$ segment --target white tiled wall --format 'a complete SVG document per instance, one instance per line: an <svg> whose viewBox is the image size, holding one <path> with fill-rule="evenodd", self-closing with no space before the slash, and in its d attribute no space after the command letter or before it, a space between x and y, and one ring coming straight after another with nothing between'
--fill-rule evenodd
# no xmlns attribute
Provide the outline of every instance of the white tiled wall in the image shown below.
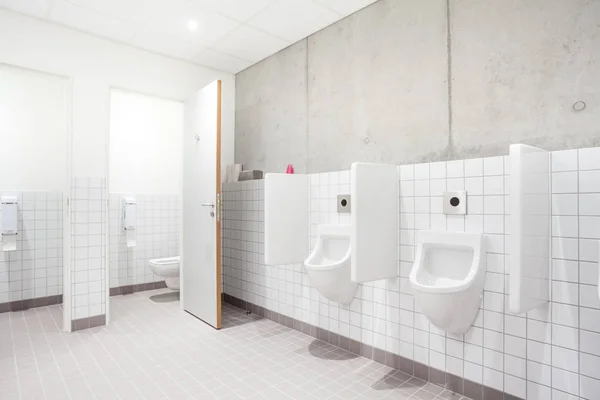
<svg viewBox="0 0 600 400"><path fill-rule="evenodd" d="M600 304L598 296L598 241L600 234L600 148L584 149L553 152L553 190L552 209L553 219L552 234L553 238L552 249L553 255L552 278L552 310L553 324L547 336L551 336L552 383L555 388L579 395L583 398L600 398L600 315Z"/></svg>
<svg viewBox="0 0 600 400"><path fill-rule="evenodd" d="M149 267L149 260L153 258L173 257L179 255L179 203L178 196L172 195L148 195L120 194L110 194L109 210L110 218L109 238L110 248L109 254L110 270L110 287L114 287L162 281L162 277L155 275ZM126 244L126 238L122 223L122 200L124 196L135 198L137 202L136 225L136 246L128 248Z"/></svg>
<svg viewBox="0 0 600 400"><path fill-rule="evenodd" d="M72 313L72 319L78 319L106 314L106 178L76 177L72 179L71 194L71 256L72 274L71 279Z"/></svg>
<svg viewBox="0 0 600 400"><path fill-rule="evenodd" d="M63 200L62 193L41 191L37 192L0 192L0 196L16 196L18 200L19 221L16 251L4 252L0 250L0 303L51 296L62 294L63 272ZM0 203L0 226L2 216Z"/></svg>
<svg viewBox="0 0 600 400"><path fill-rule="evenodd" d="M526 371L524 355L527 346L526 335L527 317L521 316L504 315L508 303L505 294L507 278L505 274L506 250L505 234L508 230L508 193L507 176L509 169L507 158L502 157L400 166L401 189L400 194L400 315L399 354L436 368L497 389L522 397L526 394ZM418 230L430 230L484 233L486 237L487 253L487 274L481 310L474 325L466 335L450 335L431 325L414 304L408 279L414 258L415 248L415 238ZM443 214L443 191L466 190L468 214L464 216Z"/></svg>
<svg viewBox="0 0 600 400"><path fill-rule="evenodd" d="M510 168L507 156L400 166L400 243L399 278L362 285L351 306L338 305L323 298L312 286L301 264L272 267L263 264L264 220L263 181L224 184L224 224L223 229L224 285L226 293L284 314L482 384L528 399L600 399L600 303L598 299L598 241L600 237L600 148L552 152L552 232L551 301L548 307L521 316L508 313L508 254L506 235L510 232L508 178ZM487 274L481 310L473 327L464 335L447 334L431 325L414 303L408 279L414 256L416 231L426 229L485 233L487 248ZM311 242L314 246L317 223L349 223L348 216L336 213L335 195L349 192L349 171L311 175ZM442 213L442 192L465 189L468 193L468 216L447 216Z"/></svg>

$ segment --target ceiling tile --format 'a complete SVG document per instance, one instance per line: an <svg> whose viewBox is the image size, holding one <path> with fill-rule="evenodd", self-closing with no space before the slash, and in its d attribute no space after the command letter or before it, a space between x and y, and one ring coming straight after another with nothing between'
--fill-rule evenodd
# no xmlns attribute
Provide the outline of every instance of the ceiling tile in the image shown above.
<svg viewBox="0 0 600 400"><path fill-rule="evenodd" d="M0 0L0 7L41 18L93 34L123 42L158 53L229 72L236 73L350 14L374 2L376 0ZM189 30L188 23L194 19L199 25L196 31Z"/></svg>
<svg viewBox="0 0 600 400"><path fill-rule="evenodd" d="M45 17L48 11L49 5L47 0L0 0L0 7L6 8L10 10L25 14L32 15L38 17Z"/></svg>
<svg viewBox="0 0 600 400"><path fill-rule="evenodd" d="M315 2L306 0L277 0L249 21L249 25L292 42L300 40L340 19L340 15L321 5Z"/></svg>
<svg viewBox="0 0 600 400"><path fill-rule="evenodd" d="M142 22L160 8L160 2L153 0L68 0L79 5L92 9L101 13L124 19L137 24Z"/></svg>
<svg viewBox="0 0 600 400"><path fill-rule="evenodd" d="M316 1L333 10L339 13L344 16L346 16L355 12L373 3L378 0L316 0Z"/></svg>
<svg viewBox="0 0 600 400"><path fill-rule="evenodd" d="M150 30L147 31L143 30L136 34L130 43L136 46L158 53L181 59L189 60L204 49L202 46L191 42L181 40L181 39L175 36L168 35Z"/></svg>
<svg viewBox="0 0 600 400"><path fill-rule="evenodd" d="M241 25L241 26L216 43L212 46L215 50L252 62L257 62L274 53L286 47L291 43L247 26Z"/></svg>
<svg viewBox="0 0 600 400"><path fill-rule="evenodd" d="M252 63L217 51L210 49L206 49L192 59L193 62L216 69L234 74L250 66Z"/></svg>
<svg viewBox="0 0 600 400"><path fill-rule="evenodd" d="M118 18L98 13L65 0L54 0L52 8L49 15L50 20L81 30L99 35L105 37L121 41L129 41L136 30L135 26Z"/></svg>
<svg viewBox="0 0 600 400"><path fill-rule="evenodd" d="M215 11L241 22L245 22L269 5L274 0L194 0L205 5Z"/></svg>
<svg viewBox="0 0 600 400"><path fill-rule="evenodd" d="M152 31L158 34L163 34L168 35L183 41L194 43L201 46L209 46L239 26L239 22L232 20L213 11L195 1L183 0L170 0L164 3L165 8L158 10L148 19L144 25L145 31ZM188 24L192 19L198 23L198 30L191 32L188 27Z"/></svg>

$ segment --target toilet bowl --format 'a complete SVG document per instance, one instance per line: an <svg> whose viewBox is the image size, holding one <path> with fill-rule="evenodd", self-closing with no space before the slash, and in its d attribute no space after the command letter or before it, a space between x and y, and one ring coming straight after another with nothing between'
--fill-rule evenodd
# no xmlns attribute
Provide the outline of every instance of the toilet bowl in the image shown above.
<svg viewBox="0 0 600 400"><path fill-rule="evenodd" d="M165 278L165 282L168 288L175 290L180 290L180 283L179 279L180 273L180 256L175 257L152 259L148 262L151 269L155 274Z"/></svg>
<svg viewBox="0 0 600 400"><path fill-rule="evenodd" d="M480 234L475 234L451 232L418 231L417 250L413 267L410 274L410 282L413 289L417 304L423 314L437 327L451 333L463 333L467 332L477 316L484 287L486 270L484 237Z"/></svg>
<svg viewBox="0 0 600 400"><path fill-rule="evenodd" d="M351 272L350 267L351 256L350 237L350 225L319 225L318 230L318 237L316 245L313 251L305 261L304 265L308 273L311 282L322 295L330 300L338 303L347 304L351 303L354 298L358 287L358 283L350 281L350 276Z"/></svg>

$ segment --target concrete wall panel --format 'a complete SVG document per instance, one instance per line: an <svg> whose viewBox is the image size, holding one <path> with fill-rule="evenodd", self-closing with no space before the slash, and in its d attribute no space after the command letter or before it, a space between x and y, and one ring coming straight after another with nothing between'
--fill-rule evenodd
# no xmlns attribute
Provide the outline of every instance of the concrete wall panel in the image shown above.
<svg viewBox="0 0 600 400"><path fill-rule="evenodd" d="M307 147L306 122L307 89L306 84L306 40L302 40L236 75L236 119L235 162L243 164L245 169L259 169L269 172L285 172L287 164L293 164L297 173L306 172Z"/></svg>
<svg viewBox="0 0 600 400"><path fill-rule="evenodd" d="M368 161L390 163L416 162L443 157L448 142L446 0L383 0L315 34L308 38L308 157L309 173L347 169L353 161Z"/></svg>
<svg viewBox="0 0 600 400"><path fill-rule="evenodd" d="M509 143L527 143L550 150L597 145L600 141L600 26L600 0L487 0L452 0L450 10L451 32L453 139L456 157L507 154ZM573 104L578 101L586 101L587 109L581 112L573 112Z"/></svg>
<svg viewBox="0 0 600 400"><path fill-rule="evenodd" d="M297 171L320 172L345 169L354 161L388 162L402 164L423 161L456 159L507 154L509 144L522 142L550 150L600 145L600 0L381 0L236 75L236 162L268 171L282 171L287 163L295 163ZM579 101L586 102L586 109L576 113L572 106Z"/></svg>

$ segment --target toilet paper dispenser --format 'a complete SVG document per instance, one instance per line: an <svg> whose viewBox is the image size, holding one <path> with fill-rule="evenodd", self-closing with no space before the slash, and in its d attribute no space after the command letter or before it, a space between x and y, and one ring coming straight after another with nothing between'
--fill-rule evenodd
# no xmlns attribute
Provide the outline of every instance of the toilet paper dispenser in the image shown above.
<svg viewBox="0 0 600 400"><path fill-rule="evenodd" d="M17 250L18 219L18 204L16 196L2 196L1 200L0 200L2 208L2 219L0 231L1 242L1 250L4 252L13 251Z"/></svg>
<svg viewBox="0 0 600 400"><path fill-rule="evenodd" d="M1 200L2 206L2 213L1 236L14 236L18 234L18 205L16 196L2 196Z"/></svg>
<svg viewBox="0 0 600 400"><path fill-rule="evenodd" d="M126 231L132 231L136 229L136 207L137 203L135 198L131 198L123 198L123 229Z"/></svg>

